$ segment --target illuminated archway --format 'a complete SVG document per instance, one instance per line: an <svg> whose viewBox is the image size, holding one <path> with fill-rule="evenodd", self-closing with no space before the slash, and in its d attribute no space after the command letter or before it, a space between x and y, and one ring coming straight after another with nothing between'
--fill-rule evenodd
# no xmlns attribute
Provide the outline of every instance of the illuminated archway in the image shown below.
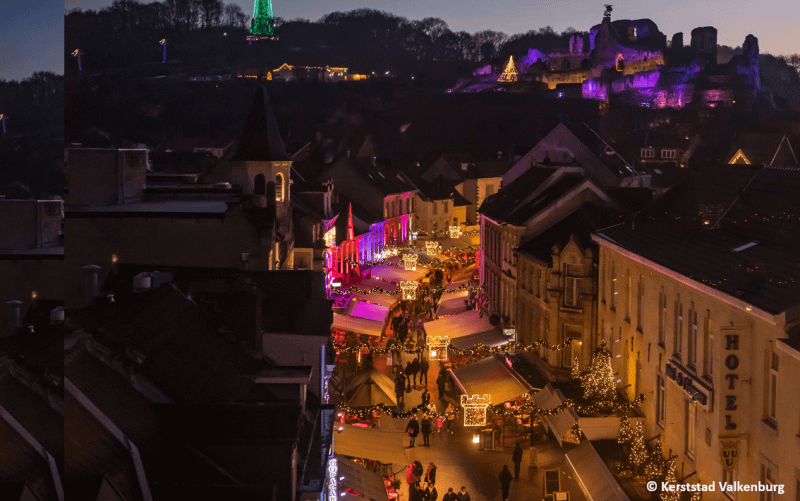
<svg viewBox="0 0 800 501"><path fill-rule="evenodd" d="M275 179L276 191L275 189L276 197L276 201L284 201L284 194L285 194L284 190L285 188L284 177L282 173L278 173Z"/></svg>
<svg viewBox="0 0 800 501"><path fill-rule="evenodd" d="M616 70L619 71L623 71L624 67L624 58L622 54L618 54L616 61Z"/></svg>

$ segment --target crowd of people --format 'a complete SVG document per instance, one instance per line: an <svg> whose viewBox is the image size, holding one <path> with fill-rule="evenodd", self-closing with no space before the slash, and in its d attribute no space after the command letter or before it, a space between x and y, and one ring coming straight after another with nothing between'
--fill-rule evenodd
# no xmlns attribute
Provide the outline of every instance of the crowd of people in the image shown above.
<svg viewBox="0 0 800 501"><path fill-rule="evenodd" d="M436 482L437 466L431 461L423 474L423 467L420 461L416 460L409 465L406 471L406 478L409 488L409 501L438 501L438 492L436 488ZM452 487L448 488L447 492L443 496L442 501L471 501L470 495L465 486L462 486L459 492L455 493Z"/></svg>

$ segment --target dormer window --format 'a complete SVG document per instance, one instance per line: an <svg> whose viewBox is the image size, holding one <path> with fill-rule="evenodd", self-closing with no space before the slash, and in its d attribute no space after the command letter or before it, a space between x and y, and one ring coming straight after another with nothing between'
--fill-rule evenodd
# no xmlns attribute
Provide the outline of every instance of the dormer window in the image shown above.
<svg viewBox="0 0 800 501"><path fill-rule="evenodd" d="M661 154L661 158L664 159L675 159L676 157L676 150L674 149L662 149Z"/></svg>
<svg viewBox="0 0 800 501"><path fill-rule="evenodd" d="M641 151L641 157L644 158L654 158L655 156L655 150L651 148L642 148Z"/></svg>

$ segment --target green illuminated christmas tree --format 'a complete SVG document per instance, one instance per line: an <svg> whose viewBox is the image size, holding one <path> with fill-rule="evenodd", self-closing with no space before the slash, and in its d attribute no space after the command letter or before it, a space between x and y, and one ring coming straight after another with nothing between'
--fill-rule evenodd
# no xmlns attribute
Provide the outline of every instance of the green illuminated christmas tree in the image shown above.
<svg viewBox="0 0 800 501"><path fill-rule="evenodd" d="M273 36L274 16L273 17L272 0L255 0L254 8L251 27L251 34L255 36Z"/></svg>

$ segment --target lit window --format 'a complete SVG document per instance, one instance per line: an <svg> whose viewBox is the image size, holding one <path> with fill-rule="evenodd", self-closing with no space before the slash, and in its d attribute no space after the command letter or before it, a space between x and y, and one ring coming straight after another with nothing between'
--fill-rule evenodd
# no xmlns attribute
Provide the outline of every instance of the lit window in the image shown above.
<svg viewBox="0 0 800 501"><path fill-rule="evenodd" d="M771 354L770 369L770 373L769 394L767 395L768 401L768 411L767 418L774 422L776 418L777 394L778 369L779 359L777 353L773 352Z"/></svg>
<svg viewBox="0 0 800 501"><path fill-rule="evenodd" d="M659 297L659 330L658 341L661 346L665 346L666 327L667 311L667 300L666 295L664 291L664 287L662 285L661 290Z"/></svg>
<svg viewBox="0 0 800 501"><path fill-rule="evenodd" d="M674 149L663 149L661 152L661 158L664 159L672 159L676 158L676 150Z"/></svg>
<svg viewBox="0 0 800 501"><path fill-rule="evenodd" d="M688 356L688 364L690 368L694 369L696 365L697 353L697 338L698 332L697 313L694 309L694 305L692 302L692 307L689 313L689 325Z"/></svg>
<svg viewBox="0 0 800 501"><path fill-rule="evenodd" d="M641 157L644 158L654 158L655 156L655 150L651 148L642 148L641 151Z"/></svg>
<svg viewBox="0 0 800 501"><path fill-rule="evenodd" d="M683 306L680 302L680 296L678 296L678 300L675 302L674 311L673 346L673 350L676 357L680 359L682 351L682 339L683 317Z"/></svg>
<svg viewBox="0 0 800 501"><path fill-rule="evenodd" d="M760 479L762 484L766 487L765 491L760 493L760 501L774 501L778 498L775 494L776 475L777 467L769 461L768 464L761 464L761 470Z"/></svg>
<svg viewBox="0 0 800 501"><path fill-rule="evenodd" d="M737 480L738 476L736 470L730 471L723 469L722 481L732 485ZM733 490L725 490L724 493L727 498L734 500L737 498L737 491Z"/></svg>
<svg viewBox="0 0 800 501"><path fill-rule="evenodd" d="M663 427L665 423L666 405L666 391L665 379L662 374L658 374L657 379L656 420L659 425Z"/></svg>
<svg viewBox="0 0 800 501"><path fill-rule="evenodd" d="M696 424L696 403L690 400L686 400L685 420L686 440L686 454L690 457L694 458L695 448Z"/></svg>

